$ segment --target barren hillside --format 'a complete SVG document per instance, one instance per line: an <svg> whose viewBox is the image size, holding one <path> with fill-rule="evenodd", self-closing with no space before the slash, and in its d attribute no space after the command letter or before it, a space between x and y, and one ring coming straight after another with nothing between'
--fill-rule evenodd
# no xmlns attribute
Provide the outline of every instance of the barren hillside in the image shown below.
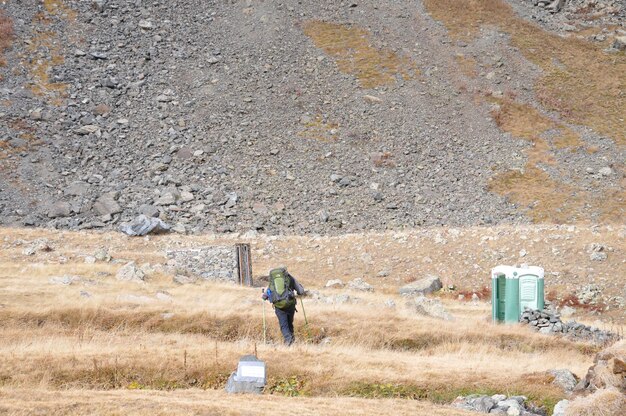
<svg viewBox="0 0 626 416"><path fill-rule="evenodd" d="M72 229L111 226L142 213L161 216L182 232L259 230L268 233L335 233L437 225L475 225L501 223L624 222L625 56L618 41L625 34L622 3L569 1L565 9L554 15L523 0L381 2L212 1L136 2L48 0L3 3L3 65L0 69L0 221L8 225L45 225Z"/></svg>

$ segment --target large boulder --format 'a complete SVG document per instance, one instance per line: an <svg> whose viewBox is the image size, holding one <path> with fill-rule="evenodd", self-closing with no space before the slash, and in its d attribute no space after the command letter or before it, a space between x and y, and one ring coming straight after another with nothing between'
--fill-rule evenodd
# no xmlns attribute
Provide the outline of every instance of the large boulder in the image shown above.
<svg viewBox="0 0 626 416"><path fill-rule="evenodd" d="M427 316L439 319L448 320L452 320L453 318L446 310L440 300L436 299L428 298L420 294L408 302L407 306L412 309L420 315Z"/></svg>
<svg viewBox="0 0 626 416"><path fill-rule="evenodd" d="M399 289L399 293L402 295L411 296L417 294L421 294L426 295L437 291L442 288L442 284L440 280L437 276L430 275L420 280L415 281L404 286Z"/></svg>
<svg viewBox="0 0 626 416"><path fill-rule="evenodd" d="M50 218L68 217L71 213L71 206L68 202L64 201L57 201L50 206L46 215Z"/></svg>
<svg viewBox="0 0 626 416"><path fill-rule="evenodd" d="M94 204L93 208L98 214L103 216L116 214L121 212L122 209L115 199L115 193L107 193L98 198Z"/></svg>

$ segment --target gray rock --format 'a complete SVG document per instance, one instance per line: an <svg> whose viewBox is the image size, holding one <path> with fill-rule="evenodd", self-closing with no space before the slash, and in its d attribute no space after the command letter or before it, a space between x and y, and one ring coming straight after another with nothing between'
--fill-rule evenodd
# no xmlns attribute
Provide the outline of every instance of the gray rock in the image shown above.
<svg viewBox="0 0 626 416"><path fill-rule="evenodd" d="M108 262L111 261L111 257L108 252L109 251L105 248L100 248L94 253L94 257L96 261L104 262Z"/></svg>
<svg viewBox="0 0 626 416"><path fill-rule="evenodd" d="M31 256L37 253L44 252L49 252L54 251L52 247L46 239L37 239L30 245L23 250L22 253L27 256Z"/></svg>
<svg viewBox="0 0 626 416"><path fill-rule="evenodd" d="M325 287L330 288L340 288L344 287L344 284L342 280L340 279L331 279L326 282Z"/></svg>
<svg viewBox="0 0 626 416"><path fill-rule="evenodd" d="M108 54L104 52L98 51L94 51L90 53L90 57L95 60L104 60L108 59Z"/></svg>
<svg viewBox="0 0 626 416"><path fill-rule="evenodd" d="M96 125L85 125L75 130L75 133L79 135L87 135L95 133L99 131L100 127Z"/></svg>
<svg viewBox="0 0 626 416"><path fill-rule="evenodd" d="M181 285L194 283L198 281L198 277L196 276L177 275L173 277L173 282Z"/></svg>
<svg viewBox="0 0 626 416"><path fill-rule="evenodd" d="M607 260L608 256L607 253L603 252L594 252L590 254L590 260L593 261L603 261Z"/></svg>
<svg viewBox="0 0 626 416"><path fill-rule="evenodd" d="M139 213L144 215L148 217L159 217L160 213L159 209L156 206L148 204L145 204L139 207Z"/></svg>
<svg viewBox="0 0 626 416"><path fill-rule="evenodd" d="M117 271L116 278L121 281L142 281L146 278L144 271L137 267L136 262L129 262Z"/></svg>
<svg viewBox="0 0 626 416"><path fill-rule="evenodd" d="M563 399L556 404L553 411L552 416L566 416L567 414L567 408L569 404L569 400L565 399Z"/></svg>
<svg viewBox="0 0 626 416"><path fill-rule="evenodd" d="M67 186L64 191L64 194L70 196L80 196L84 195L88 192L90 184L80 181L76 181Z"/></svg>
<svg viewBox="0 0 626 416"><path fill-rule="evenodd" d="M48 218L53 218L66 217L70 216L71 212L71 206L68 202L62 201L57 201L49 207L47 214Z"/></svg>
<svg viewBox="0 0 626 416"><path fill-rule="evenodd" d="M169 191L164 193L155 201L155 205L160 206L172 205L176 203L177 201L177 195L173 192L169 192Z"/></svg>
<svg viewBox="0 0 626 416"><path fill-rule="evenodd" d="M509 399L498 402L497 405L500 408L507 410L507 414L514 416L513 414L509 412L510 409L514 409L518 412L515 414L519 415L521 412L521 406L518 400L510 398Z"/></svg>
<svg viewBox="0 0 626 416"><path fill-rule="evenodd" d="M566 369L557 369L553 370L548 370L549 374L553 375L555 378L552 383L563 389L567 393L571 393L577 385L578 381L575 376L572 372Z"/></svg>
<svg viewBox="0 0 626 416"><path fill-rule="evenodd" d="M366 282L361 278L356 278L348 282L347 286L349 289L363 291L370 291L368 292L374 291L374 287L368 283Z"/></svg>
<svg viewBox="0 0 626 416"><path fill-rule="evenodd" d="M148 217L142 214L136 217L129 223L123 223L119 228L120 231L130 236L144 236L151 233L162 233L170 230L170 226L158 218L152 217Z"/></svg>
<svg viewBox="0 0 626 416"><path fill-rule="evenodd" d="M624 36L616 36L612 45L612 49L613 48L620 51L626 51L626 35Z"/></svg>
<svg viewBox="0 0 626 416"><path fill-rule="evenodd" d="M100 12L102 12L105 10L106 6L107 0L92 0L91 4L94 9Z"/></svg>
<svg viewBox="0 0 626 416"><path fill-rule="evenodd" d="M63 285L68 286L73 284L74 283L79 282L83 279L79 276L75 276L66 275L59 277L53 277L49 278L49 282L52 284Z"/></svg>
<svg viewBox="0 0 626 416"><path fill-rule="evenodd" d="M399 289L399 293L402 295L406 295L408 296L416 294L429 294L437 291L442 288L442 284L440 280L437 276L429 275L422 279L408 284L404 286Z"/></svg>
<svg viewBox="0 0 626 416"><path fill-rule="evenodd" d="M428 298L421 294L414 298L407 303L407 306L411 308L419 314L422 315L444 320L453 320L453 318L447 311L444 307L442 303L437 299Z"/></svg>
<svg viewBox="0 0 626 416"><path fill-rule="evenodd" d="M109 193L105 194L98 198L94 204L93 209L100 215L104 216L109 215L113 215L121 212L122 210L121 206L116 202L114 194Z"/></svg>
<svg viewBox="0 0 626 416"><path fill-rule="evenodd" d="M148 20L143 19L141 20L140 20L138 25L141 29L146 30L152 30L153 28L153 26L152 22Z"/></svg>
<svg viewBox="0 0 626 416"><path fill-rule="evenodd" d="M576 293L578 300L583 304L594 304L600 301L602 294L600 286L596 284L588 284L579 289Z"/></svg>

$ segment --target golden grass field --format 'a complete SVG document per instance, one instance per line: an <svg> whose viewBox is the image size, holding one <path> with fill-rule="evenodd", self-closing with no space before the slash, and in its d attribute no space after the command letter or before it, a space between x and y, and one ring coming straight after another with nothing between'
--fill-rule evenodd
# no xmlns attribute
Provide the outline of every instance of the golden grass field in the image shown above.
<svg viewBox="0 0 626 416"><path fill-rule="evenodd" d="M2 229L0 256L0 414L270 414L279 403L285 403L300 414L380 414L393 408L395 414L467 414L447 406L456 396L477 393L523 394L548 408L565 395L545 372L554 368L567 368L582 378L599 347L541 335L517 326L494 325L490 321L490 305L484 302L472 303L445 297L441 299L455 320L447 322L416 315L394 291L406 279L370 281L377 287L374 293L322 289L328 275L307 273L300 268L309 259L322 262L324 247L333 247L337 259L364 236L320 237L313 248L309 237L287 237L283 240L260 236L252 240L255 276L278 262L287 263L306 287L327 294L348 293L360 301L339 305L322 303L308 297L304 301L311 328L305 330L301 312L296 317L298 343L291 348L282 347L275 317L267 304L268 344L263 344L260 289L213 283L177 285L164 269L150 273L144 283L118 282L114 273L129 260L151 263L153 269L166 262L162 251L167 247L194 246L237 241L237 236L168 236L131 239L116 233L61 232L41 230ZM268 387L262 397L233 397L223 393L224 382L242 355L255 352L268 364ZM113 261L87 264L83 258L101 247L108 247ZM23 249L44 237L52 250L27 257ZM75 275L82 279L68 286L51 283L52 276ZM376 236L382 253L392 235ZM402 260L415 250L409 250L397 259L406 269L412 266ZM392 309L382 306L390 298L398 305ZM283 253L285 243L294 254L291 259ZM369 252L376 260L380 254L373 245ZM277 248L274 254L265 250L270 242ZM438 250L449 255L453 246ZM623 324L612 324L613 328L623 331ZM157 292L171 297L156 298ZM607 230L603 236L617 237Z"/></svg>

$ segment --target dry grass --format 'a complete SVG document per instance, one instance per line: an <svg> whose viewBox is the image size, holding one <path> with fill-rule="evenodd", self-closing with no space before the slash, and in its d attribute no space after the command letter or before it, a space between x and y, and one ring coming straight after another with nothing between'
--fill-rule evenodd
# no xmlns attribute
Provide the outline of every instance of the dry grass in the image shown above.
<svg viewBox="0 0 626 416"><path fill-rule="evenodd" d="M567 409L567 414L571 416L623 416L626 405L626 396L615 388L599 390L587 397L581 397L576 399L570 403Z"/></svg>
<svg viewBox="0 0 626 416"><path fill-rule="evenodd" d="M575 149L581 145L580 137L568 127L550 119L531 106L506 99L489 98L500 106L492 115L500 128L516 137L529 141L533 145L527 150L528 162L523 171L511 170L499 173L495 176L489 186L489 190L505 196L511 201L521 206L535 222L565 223L590 220L590 214L594 212L600 213L601 221L620 224L626 212L626 198L622 189L608 190L605 198L599 200L590 198L589 193L583 187L576 184L568 184L551 177L542 169L542 165L558 166L554 155L557 149ZM545 137L551 130L560 132L551 140Z"/></svg>
<svg viewBox="0 0 626 416"><path fill-rule="evenodd" d="M51 416L68 414L81 415L109 415L114 414L137 415L274 415L279 408L289 409L289 413L305 416L332 415L340 415L387 414L391 408L394 414L400 415L471 416L470 412L442 406L438 406L425 402L393 399L375 400L342 397L320 398L294 398L270 396L259 396L233 397L222 392L193 389L184 391L171 392L159 391L97 391L73 390L61 392L53 392L34 389L24 390L0 389L0 412L5 411L11 415L31 415L37 412Z"/></svg>
<svg viewBox="0 0 626 416"><path fill-rule="evenodd" d="M455 57L456 62L459 67L460 71L466 76L470 78L476 78L478 75L478 68L476 60L472 57L468 57L458 53Z"/></svg>
<svg viewBox="0 0 626 416"><path fill-rule="evenodd" d="M23 61L23 65L28 69L31 77L30 89L37 95L47 97L50 103L59 107L67 96L67 84L51 80L49 75L53 67L60 65L64 62L64 55L61 49L62 39L57 33L47 28L53 19L61 19L69 23L76 19L76 12L60 0L43 0L43 10L35 15L33 19L33 35L28 46L28 60Z"/></svg>
<svg viewBox="0 0 626 416"><path fill-rule="evenodd" d="M451 35L456 38L470 39L476 36L483 27L494 27L510 35L512 44L517 47L525 57L542 68L545 75L537 82L536 89L541 102L547 109L557 111L565 119L574 124L584 124L603 134L612 138L619 144L626 144L626 96L622 93L626 88L626 55L622 53L618 54L607 54L598 46L576 38L563 38L545 31L535 25L517 17L510 7L503 0L425 0L425 5L434 18L445 23ZM457 13L462 9L464 13Z"/></svg>
<svg viewBox="0 0 626 416"><path fill-rule="evenodd" d="M322 115L318 114L303 124L303 128L298 134L299 137L322 142L333 142L339 140L339 124L325 119Z"/></svg>
<svg viewBox="0 0 626 416"><path fill-rule="evenodd" d="M144 284L117 281L113 275L124 262L84 264L83 253L92 253L97 247L108 246L115 260L123 257L141 262L164 263L163 246L199 245L220 241L210 236L181 238L174 236L132 239L113 234L63 232L54 234L32 230L4 230L0 238L4 245L0 253L0 408L8 413L84 414L103 413L146 414L156 412L194 414L201 410L219 413L227 406L234 415L280 403L282 395L310 396L290 400L306 414L346 414L341 404L358 403L358 412L372 412L392 402L396 413L458 414L443 406L460 394L483 393L525 394L548 408L563 396L545 372L557 364L582 376L592 361L595 348L553 337L545 337L517 326L491 325L489 305L441 299L456 321L439 321L416 315L394 291L379 286L376 293L350 293L361 301L337 305L305 299L310 328L305 329L300 312L296 317L298 343L293 348L283 348L274 316L268 308L269 328L267 346L262 343L262 308L257 289L216 284L176 285L165 272L153 273ZM231 402L220 391L241 354L256 351L268 363L268 385L265 396ZM293 256L306 263L305 252L317 251L309 238L285 237L285 241L259 240L254 246L257 259L271 241L273 254L283 253L283 242ZM18 240L47 236L53 251L27 256L20 253L27 244L13 245ZM331 239L314 243L341 252L341 244L354 250L358 237ZM82 281L67 287L49 283L49 277L66 274L81 275ZM309 288L320 287L324 281L314 270L304 275L291 268ZM381 307L384 300L395 299L396 309ZM168 293L172 299L158 300L154 295L159 291ZM211 399L213 408L196 399L202 394ZM378 250L384 253L381 236L377 237ZM328 289L326 295L342 292ZM349 396L369 398L366 402ZM81 296L81 291L89 292L90 297ZM261 261L276 262L274 257Z"/></svg>
<svg viewBox="0 0 626 416"><path fill-rule="evenodd" d="M47 13L51 16L57 16L63 18L67 20L72 21L76 19L77 13L72 9L68 6L61 0L43 0L43 6Z"/></svg>
<svg viewBox="0 0 626 416"><path fill-rule="evenodd" d="M13 23L11 19L5 15L3 11L0 10L0 67L6 66L6 61L3 55L5 51L11 48L14 37Z"/></svg>
<svg viewBox="0 0 626 416"><path fill-rule="evenodd" d="M49 96L52 102L56 102L55 100L66 95L67 84L54 82L50 79L49 74L53 66L62 64L64 60L63 56L60 50L60 41L56 33L49 31L44 31L33 37L28 47L29 54L34 58L26 63L33 80L31 86L31 90L36 94L40 96Z"/></svg>
<svg viewBox="0 0 626 416"><path fill-rule="evenodd" d="M406 80L414 77L417 71L413 61L390 50L378 48L372 45L369 32L363 28L314 20L303 22L303 32L311 38L316 46L334 59L340 71L355 76L363 88L373 88L395 82L398 75Z"/></svg>

